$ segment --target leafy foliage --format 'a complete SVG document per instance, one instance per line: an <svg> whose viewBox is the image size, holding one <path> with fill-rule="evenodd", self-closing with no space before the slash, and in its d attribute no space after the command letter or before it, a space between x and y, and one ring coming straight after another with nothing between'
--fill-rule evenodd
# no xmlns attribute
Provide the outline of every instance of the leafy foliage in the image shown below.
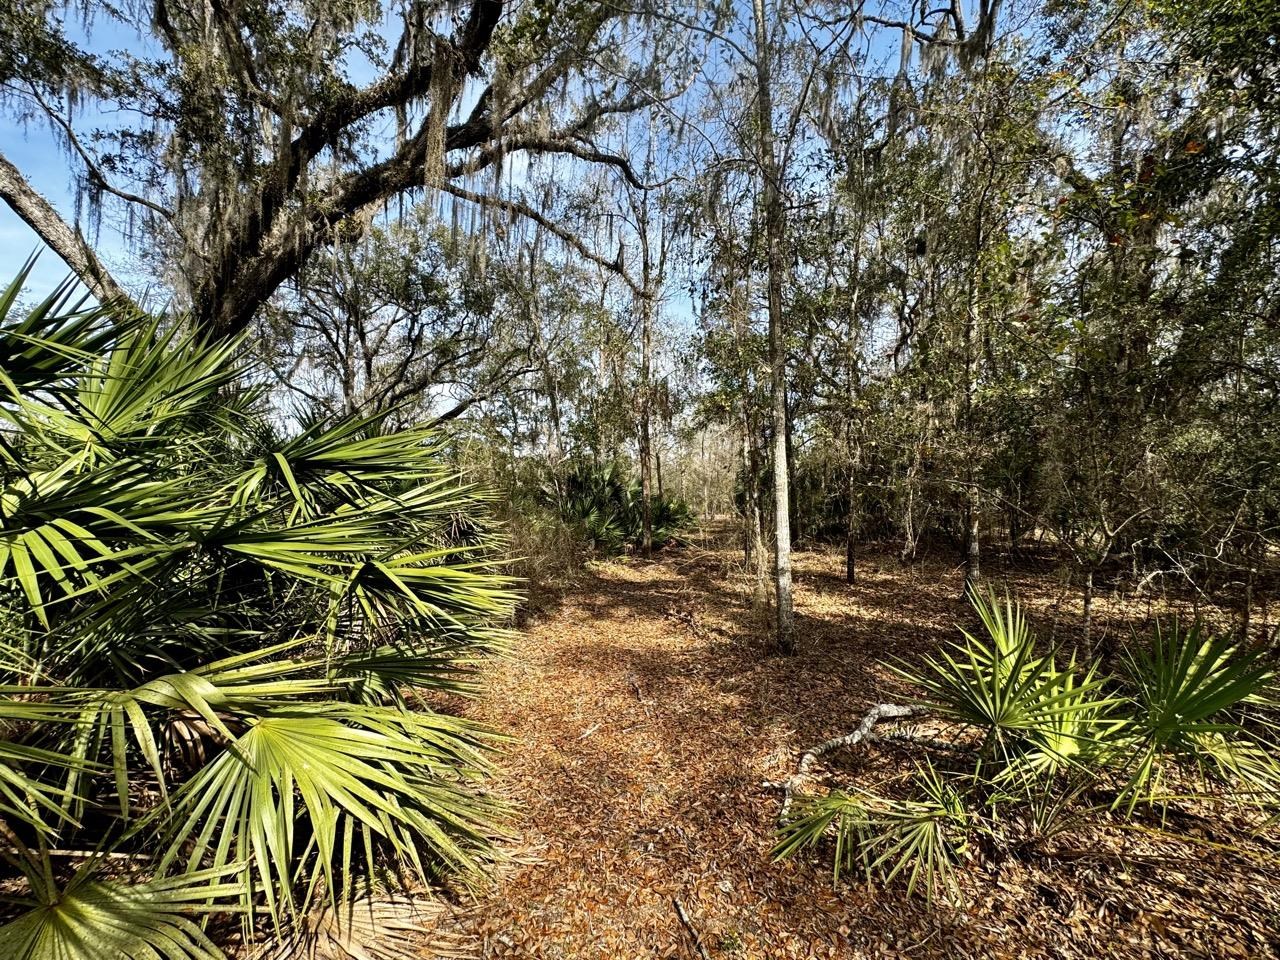
<svg viewBox="0 0 1280 960"><path fill-rule="evenodd" d="M1166 789L1171 779L1204 799L1227 799L1268 807L1280 803L1280 766L1276 746L1267 739L1265 717L1247 715L1262 705L1274 674L1257 651L1241 651L1231 640L1207 636L1200 625L1159 630L1130 657L1123 677L1106 678L1096 662L1080 668L1074 659L1060 667L1055 653L1039 653L1025 617L1015 602L973 594L972 600L986 631L981 639L963 631L963 641L912 668L898 666L897 672L926 693L922 708L956 725L959 731L945 765L925 764L901 795L883 797L867 791L839 791L798 801L796 817L783 825L774 856L788 857L835 835L835 877L856 868L885 883L905 876L909 892L919 887L929 897L958 898L954 866L977 837L994 846L1008 846L1011 834L1032 841L1053 834L1054 823L1073 810L1084 815L1101 806L1133 818L1146 810L1161 812L1175 796Z"/></svg>
<svg viewBox="0 0 1280 960"><path fill-rule="evenodd" d="M1256 726L1243 722L1250 703L1258 701L1275 674L1258 649L1241 650L1230 639L1207 636L1198 622L1185 630L1175 623L1170 629L1156 629L1149 645L1126 658L1127 674L1132 693L1130 719L1121 732L1130 748L1130 779L1117 802L1131 806L1143 800L1158 800L1164 780L1172 768L1191 767L1203 777L1239 782L1264 797L1275 796L1280 774L1271 745L1257 735Z"/></svg>
<svg viewBox="0 0 1280 960"><path fill-rule="evenodd" d="M258 395L245 389L236 345L210 345L175 321L76 306L61 291L24 317L13 308L20 279L0 299L0 415L5 420L0 455L0 604L8 643L0 652L0 815L31 894L31 911L0 928L5 957L218 957L198 918L212 912L240 913L250 931L264 915L282 937L315 905L345 901L390 870L428 880L445 868L468 876L479 868L503 813L499 804L474 791L497 741L493 733L433 707L432 692L465 693L478 658L502 643L515 596L495 563L484 493L464 483L443 463L435 438L420 429L388 433L373 418L325 421L283 438L263 415ZM61 884L49 848L92 846L113 855L110 879L95 855Z"/></svg>
<svg viewBox="0 0 1280 960"><path fill-rule="evenodd" d="M599 467L580 461L569 470L560 485L560 490L550 486L546 491L548 498L557 503L562 517L578 529L582 538L595 549L607 554L617 554L628 548L637 548L643 540L643 504L641 487L638 481L628 479L616 464ZM676 542L680 533L693 524L692 511L685 502L670 497L654 495L651 499L652 542L656 549Z"/></svg>

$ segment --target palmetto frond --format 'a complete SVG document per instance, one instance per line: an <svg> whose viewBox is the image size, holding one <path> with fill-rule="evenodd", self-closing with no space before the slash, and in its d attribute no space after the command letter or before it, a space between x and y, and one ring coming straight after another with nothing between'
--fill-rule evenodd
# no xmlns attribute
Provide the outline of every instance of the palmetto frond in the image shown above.
<svg viewBox="0 0 1280 960"><path fill-rule="evenodd" d="M1116 803L1131 808L1140 801L1157 799L1171 764L1193 768L1203 775L1244 782L1244 795L1254 794L1273 799L1280 786L1280 763L1276 759L1276 748L1240 721L1247 705L1265 691L1275 672L1259 650L1241 650L1231 639L1208 636L1199 623L1185 628L1175 622L1171 627L1157 629L1151 639L1126 658L1127 674L1133 690L1130 718L1122 731L1131 750L1125 768L1129 778Z"/></svg>
<svg viewBox="0 0 1280 960"><path fill-rule="evenodd" d="M474 724L432 709L431 692L465 693L478 658L501 644L516 597L495 564L481 511L487 498L442 461L438 440L421 430L389 435L370 419L316 422L292 440L263 425L242 382L236 345L208 345L177 320L80 312L62 293L22 318L12 317L16 292L0 295L0 405L6 426L0 450L0 613L7 630L0 661L0 813L15 830L10 841L41 851L46 838L112 852L111 880L92 857L63 889L54 889L49 870L24 868L32 912L0 928L0 955L74 960L217 957L200 919L209 912L242 912L251 935L264 905L281 935L316 901L336 903L388 865L427 881L442 870L475 871L503 809L474 788L498 739Z"/></svg>
<svg viewBox="0 0 1280 960"><path fill-rule="evenodd" d="M0 929L0 955L13 960L75 960L92 957L125 960L224 960L224 953L212 942L197 919L199 915L235 909L226 899L240 895L240 885L226 880L228 870L203 870L176 877L133 883L97 879L87 867L62 886L51 883L34 882L35 895L27 902L31 909Z"/></svg>
<svg viewBox="0 0 1280 960"><path fill-rule="evenodd" d="M245 888L264 890L272 915L308 900L320 880L331 893L351 894L351 863L367 859L377 844L426 881L433 875L426 863L444 864L465 872L477 868L476 852L494 832L500 808L465 791L463 783L485 771L482 734L464 722L431 714L368 706L314 705L247 719L248 729L174 794L171 808L158 815L165 847L161 870L175 863L189 869L207 861L219 866L239 861L247 862L253 880Z"/></svg>
<svg viewBox="0 0 1280 960"><path fill-rule="evenodd" d="M1170 800L1163 790L1168 777L1194 771L1217 782L1216 795L1274 807L1280 794L1280 766L1275 745L1260 734L1265 725L1247 716L1257 705L1271 705L1266 694L1275 672L1259 650L1241 650L1233 641L1207 636L1202 627L1159 629L1128 656L1125 682L1104 678L1095 662L1082 669L1073 658L1060 668L1053 653L1039 653L1028 625L1016 603L972 596L987 636L964 635L964 641L914 667L900 665L892 669L925 692L924 708L981 736L977 750L957 750L961 759L944 771L927 764L918 771L908 796L883 797L856 789L796 801L797 817L782 826L774 856L788 857L829 837L835 838L835 875L858 868L884 881L906 876L909 890L920 885L928 896L957 893L952 867L972 832L984 833L993 844L1008 847L1010 834L997 826L1005 820L1021 823L1010 832L1017 847L1051 835L1078 814L1082 799L1095 788L1115 789L1111 808L1131 817L1139 804L1159 806Z"/></svg>
<svg viewBox="0 0 1280 960"><path fill-rule="evenodd" d="M773 857L786 858L831 836L835 843L834 878L856 871L887 884L902 878L909 894L920 890L928 899L940 898L955 901L958 896L953 864L963 855L970 818L960 794L930 765L917 770L914 795L906 798L886 798L863 792L834 791L826 796L799 801L798 816L783 826Z"/></svg>
<svg viewBox="0 0 1280 960"><path fill-rule="evenodd" d="M98 308L86 308L84 299L75 299L78 283L70 278L57 286L43 301L20 316L14 316L18 298L36 262L33 256L0 294L0 386L10 400L55 384L93 358L118 335L112 328L108 317Z"/></svg>
<svg viewBox="0 0 1280 960"><path fill-rule="evenodd" d="M1104 683L1092 670L1078 679L1074 660L1061 670L1052 654L1040 655L1019 607L1007 601L1002 611L998 600L975 595L971 598L987 629L988 639L979 639L965 632L964 642L922 661L920 667L897 667L895 671L925 692L926 706L943 717L977 729L983 734L982 754L1008 763L1032 751L1044 759L1065 759L1095 734L1100 737L1107 710L1117 701L1102 694Z"/></svg>

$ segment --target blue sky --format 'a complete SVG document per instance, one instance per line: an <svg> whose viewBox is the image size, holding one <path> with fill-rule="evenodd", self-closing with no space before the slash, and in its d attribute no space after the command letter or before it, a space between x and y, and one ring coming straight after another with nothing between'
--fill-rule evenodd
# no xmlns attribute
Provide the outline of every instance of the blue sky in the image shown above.
<svg viewBox="0 0 1280 960"><path fill-rule="evenodd" d="M46 124L37 121L23 126L0 110L0 151L24 173L33 187L45 195L68 222L73 220L75 212L74 186L70 172L79 162L65 155ZM35 296L65 278L69 272L64 263L50 251L41 249L39 238L4 204L0 202L0 253L3 257L3 273L11 276L34 251L41 250L40 258L29 282L30 293ZM73 41L100 52L125 48L144 55L147 47L155 42L147 29L106 18L101 18L87 30L74 22L66 24L67 35ZM118 277L127 284L130 255L124 240L110 223L104 223L100 234L92 239L94 248ZM347 63L346 67L352 80L366 83L374 73L367 63ZM76 123L83 130L104 120L81 114ZM523 163L517 162L514 174L517 182L525 176Z"/></svg>
<svg viewBox="0 0 1280 960"><path fill-rule="evenodd" d="M45 131L32 127L25 131L7 116L0 114L0 142L4 155L27 176L29 182L48 198L64 217L69 219L75 210L68 162ZM34 251L42 251L28 284L31 293L37 294L48 289L67 276L69 270L57 256L42 246L38 237L6 204L0 204L0 261L3 265L0 283L6 283Z"/></svg>
<svg viewBox="0 0 1280 960"><path fill-rule="evenodd" d="M0 152L21 171L32 186L45 196L69 223L75 218L73 171L74 161L67 157L44 122L18 123L8 111L0 110ZM34 232L4 203L0 203L0 283L6 283L33 252L41 252L28 282L31 295L40 294L67 277L70 271L59 257L44 247ZM73 17L63 25L69 40L95 50L122 49L140 50L150 42L149 34L108 17L94 19L86 24ZM126 251L117 233L105 225L93 246L110 267L125 259Z"/></svg>

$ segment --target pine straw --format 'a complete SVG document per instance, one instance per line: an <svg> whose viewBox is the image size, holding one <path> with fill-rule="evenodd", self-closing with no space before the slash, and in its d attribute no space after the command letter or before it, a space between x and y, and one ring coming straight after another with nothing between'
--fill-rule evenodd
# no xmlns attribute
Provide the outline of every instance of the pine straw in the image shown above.
<svg viewBox="0 0 1280 960"><path fill-rule="evenodd" d="M654 563L602 564L520 640L513 657L493 668L486 694L469 712L517 736L496 789L520 805L521 847L480 902L453 915L457 930L472 937L477 956L563 958L697 957L694 939L673 905L677 899L712 958L1023 956L1027 957L1275 957L1280 872L1208 845L1195 846L1099 827L1055 838L1055 857L979 862L962 870L968 910L928 909L898 889L876 890L855 882L830 883L830 851L785 864L769 861L781 796L761 784L786 779L803 749L846 731L875 703L908 695L877 663L885 655L909 656L955 638L954 625L973 619L961 599L958 573L940 565L917 566L914 577L887 555L863 564L858 586L846 588L838 558L815 553L798 556L798 656L784 660L768 650L765 612L753 610L733 553L694 546ZM860 759L845 757L835 775L870 785L910 764L887 747ZM1043 612L1054 603L1054 584L1021 576L1015 590Z"/></svg>

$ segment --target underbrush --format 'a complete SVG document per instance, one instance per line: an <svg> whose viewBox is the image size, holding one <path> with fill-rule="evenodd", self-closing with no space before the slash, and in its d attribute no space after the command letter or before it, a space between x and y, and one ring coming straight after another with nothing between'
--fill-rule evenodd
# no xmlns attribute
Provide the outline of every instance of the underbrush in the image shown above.
<svg viewBox="0 0 1280 960"><path fill-rule="evenodd" d="M937 736L903 730L880 738L908 748L914 762L872 789L853 786L789 803L774 856L785 858L832 839L835 877L852 872L884 885L898 881L932 901L961 902L960 866L970 861L1049 854L1054 838L1085 825L1111 824L1177 839L1166 825L1183 817L1209 821L1229 837L1225 844L1250 857L1253 839L1270 831L1280 809L1280 762L1277 758L1272 664L1260 649L1208 634L1200 624L1168 623L1129 647L1109 673L1100 662L1040 649L1020 608L1012 602L974 596L973 601L985 629L981 637L964 632L961 641L913 666L893 664L894 673L924 693L916 705L873 710L855 744L875 741L874 725L881 715L929 720Z"/></svg>
<svg viewBox="0 0 1280 960"><path fill-rule="evenodd" d="M630 477L617 465L599 466L581 462L575 464L556 482L544 486L544 503L555 511L586 545L598 555L613 556L643 547L644 502L640 482ZM650 536L652 547L657 550L678 543L681 535L694 524L694 516L688 504L676 498L655 494L650 497Z"/></svg>
<svg viewBox="0 0 1280 960"><path fill-rule="evenodd" d="M26 272L0 296L0 621L0 855L8 909L0 925L0 956L33 960L91 960L108 957L214 960L236 925L242 942L299 950L318 925L345 924L354 903L380 904L388 889L418 891L447 875L461 884L479 882L505 821L506 807L480 788L501 737L438 706L473 689L479 663L509 640L505 627L517 598L498 566L487 496L450 469L435 435L423 430L387 431L379 420L351 417L313 423L294 435L281 435L250 388L238 344L211 344L179 320L74 304L66 286L24 316L14 306Z"/></svg>
<svg viewBox="0 0 1280 960"><path fill-rule="evenodd" d="M570 525L549 508L535 503L510 505L502 515L506 549L511 559L508 570L524 584L525 613L538 611L565 589L575 584L591 553L590 547Z"/></svg>

